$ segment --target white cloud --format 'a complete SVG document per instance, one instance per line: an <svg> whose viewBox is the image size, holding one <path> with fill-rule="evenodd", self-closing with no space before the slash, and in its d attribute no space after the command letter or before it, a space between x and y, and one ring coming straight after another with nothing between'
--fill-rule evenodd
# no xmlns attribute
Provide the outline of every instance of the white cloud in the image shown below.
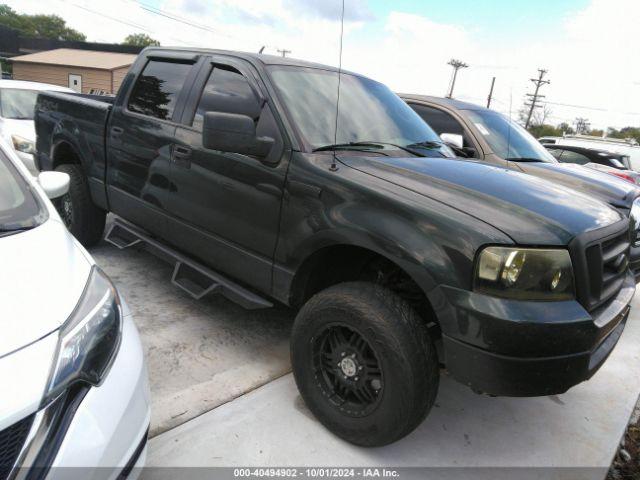
<svg viewBox="0 0 640 480"><path fill-rule="evenodd" d="M640 115L630 115L623 112L640 112L640 45L637 40L637 26L640 22L640 0L592 0L588 6L565 20L563 30L556 32L533 31L528 33L528 40L500 42L483 38L478 31L433 21L426 6L422 16L395 11L377 20L384 25L383 29L364 28L372 16L363 0L347 0L343 63L345 68L363 73L383 82L397 91L442 95L446 93L451 71L447 63L450 58L461 58L471 66L460 73L455 92L457 97L479 103L485 102L492 76L497 76L494 107L507 113L511 102L513 112L521 106L524 95L533 86L529 80L539 67L547 68L552 83L542 89L550 102L600 107L600 111L553 106L554 122L579 116L589 117L595 127L640 125ZM160 7L163 12L178 16L202 29L149 12L134 0L112 0L108 2L89 0L5 0L16 10L29 13L55 13L65 18L70 26L85 33L89 40L119 42L129 33L144 31L167 45L183 45L255 51L266 44L266 52L276 54L276 49L288 48L294 57L334 65L338 63L339 23L333 19L341 0L317 2L305 0L164 0Z"/></svg>

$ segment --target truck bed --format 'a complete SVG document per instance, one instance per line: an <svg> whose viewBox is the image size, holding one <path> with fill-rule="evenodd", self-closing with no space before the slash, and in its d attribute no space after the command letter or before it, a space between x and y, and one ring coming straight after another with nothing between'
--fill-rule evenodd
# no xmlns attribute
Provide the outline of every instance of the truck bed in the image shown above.
<svg viewBox="0 0 640 480"><path fill-rule="evenodd" d="M73 94L54 92L43 92L38 95L35 112L37 164L41 170L54 170L56 166L54 160L62 150L72 147L69 151L75 151L80 156L77 160L82 166L87 174L93 199L96 203L106 205L104 186L106 171L106 127L115 98L92 95Z"/></svg>

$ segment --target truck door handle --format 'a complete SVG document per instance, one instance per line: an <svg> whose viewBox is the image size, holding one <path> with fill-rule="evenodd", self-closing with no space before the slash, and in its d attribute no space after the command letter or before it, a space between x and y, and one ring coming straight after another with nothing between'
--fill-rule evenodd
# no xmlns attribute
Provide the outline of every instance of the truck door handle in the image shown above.
<svg viewBox="0 0 640 480"><path fill-rule="evenodd" d="M179 166L186 168L190 168L190 160L192 152L191 148L185 146L179 145L173 145L171 157L174 163Z"/></svg>
<svg viewBox="0 0 640 480"><path fill-rule="evenodd" d="M115 137L119 137L124 131L124 129L120 127L115 126L111 128L111 136L115 138Z"/></svg>

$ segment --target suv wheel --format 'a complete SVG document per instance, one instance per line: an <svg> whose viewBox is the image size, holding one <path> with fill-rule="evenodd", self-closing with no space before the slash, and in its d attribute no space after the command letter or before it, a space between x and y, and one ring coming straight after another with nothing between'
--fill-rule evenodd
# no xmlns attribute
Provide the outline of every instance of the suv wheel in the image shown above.
<svg viewBox="0 0 640 480"><path fill-rule="evenodd" d="M91 198L88 182L80 166L75 164L64 164L57 167L56 171L67 173L70 177L70 185L68 193L61 197L54 200L54 204L68 229L86 248L98 243L102 237L105 228L106 212L95 205Z"/></svg>
<svg viewBox="0 0 640 480"><path fill-rule="evenodd" d="M405 436L418 426L432 407L437 393L439 381L439 366L435 348L424 323L408 303L387 289L367 282L349 282L330 287L311 298L297 315L292 332L291 353L294 377L301 395L309 409L332 432L350 442L364 446L379 446L391 443Z"/></svg>

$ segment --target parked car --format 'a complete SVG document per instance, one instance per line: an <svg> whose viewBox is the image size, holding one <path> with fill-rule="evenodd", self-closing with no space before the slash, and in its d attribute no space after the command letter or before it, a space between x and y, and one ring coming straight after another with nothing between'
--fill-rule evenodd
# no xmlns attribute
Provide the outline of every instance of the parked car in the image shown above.
<svg viewBox="0 0 640 480"><path fill-rule="evenodd" d="M633 206L640 196L640 188L624 179L613 178L599 169L589 168L580 165L559 163L550 152L522 127L501 113L473 104L452 99L408 94L399 95L433 128L443 141L456 150L457 155L493 165L518 171L556 183L595 197L609 204L625 216L629 217ZM631 248L631 268L637 280L640 281L640 242L634 241Z"/></svg>
<svg viewBox="0 0 640 480"><path fill-rule="evenodd" d="M35 145L35 130L33 120L34 110L38 93L42 91L73 92L71 89L55 85L27 81L9 80L0 80L0 136L15 150L19 157L33 175L37 175L39 171L34 161Z"/></svg>
<svg viewBox="0 0 640 480"><path fill-rule="evenodd" d="M633 139L617 139L606 137L605 138L586 135L566 135L562 137L554 137L550 136L542 137L538 141L544 145L560 145L573 146L606 151L628 157L628 162L625 158L625 166L629 169L640 172L640 145Z"/></svg>
<svg viewBox="0 0 640 480"><path fill-rule="evenodd" d="M561 163L570 163L582 165L622 178L634 184L640 184L640 173L628 169L629 157L601 150L597 150L581 147L545 144L546 149Z"/></svg>
<svg viewBox="0 0 640 480"><path fill-rule="evenodd" d="M475 390L498 395L529 396L558 394L591 377L610 354L623 330L636 284L628 268L630 220L597 198L536 177L474 161L456 159L428 125L384 85L357 74L342 73L337 110L337 69L286 58L226 51L148 48L139 55L124 81L113 104L51 93L39 96L36 117L38 159L42 168L71 174L71 189L64 203L68 228L88 246L101 238L107 209L117 216L105 238L120 248L142 244L175 263L173 283L198 298L214 291L248 308L267 308L277 301L298 309L291 340L292 369L303 400L325 426L347 441L369 446L391 443L413 430L430 410L437 395L441 363L459 380Z"/></svg>
<svg viewBox="0 0 640 480"><path fill-rule="evenodd" d="M145 461L147 432L150 418L147 374L140 340L129 310L112 283L87 252L69 233L46 195L56 199L69 189L69 176L58 172L42 172L34 179L7 143L0 139L0 287L3 311L0 317L0 383L2 390L0 405L0 479L27 478L62 478L70 474L64 467L87 467L81 475L87 479L97 472L100 478L114 478L119 474L130 474L133 466L141 466Z"/></svg>

